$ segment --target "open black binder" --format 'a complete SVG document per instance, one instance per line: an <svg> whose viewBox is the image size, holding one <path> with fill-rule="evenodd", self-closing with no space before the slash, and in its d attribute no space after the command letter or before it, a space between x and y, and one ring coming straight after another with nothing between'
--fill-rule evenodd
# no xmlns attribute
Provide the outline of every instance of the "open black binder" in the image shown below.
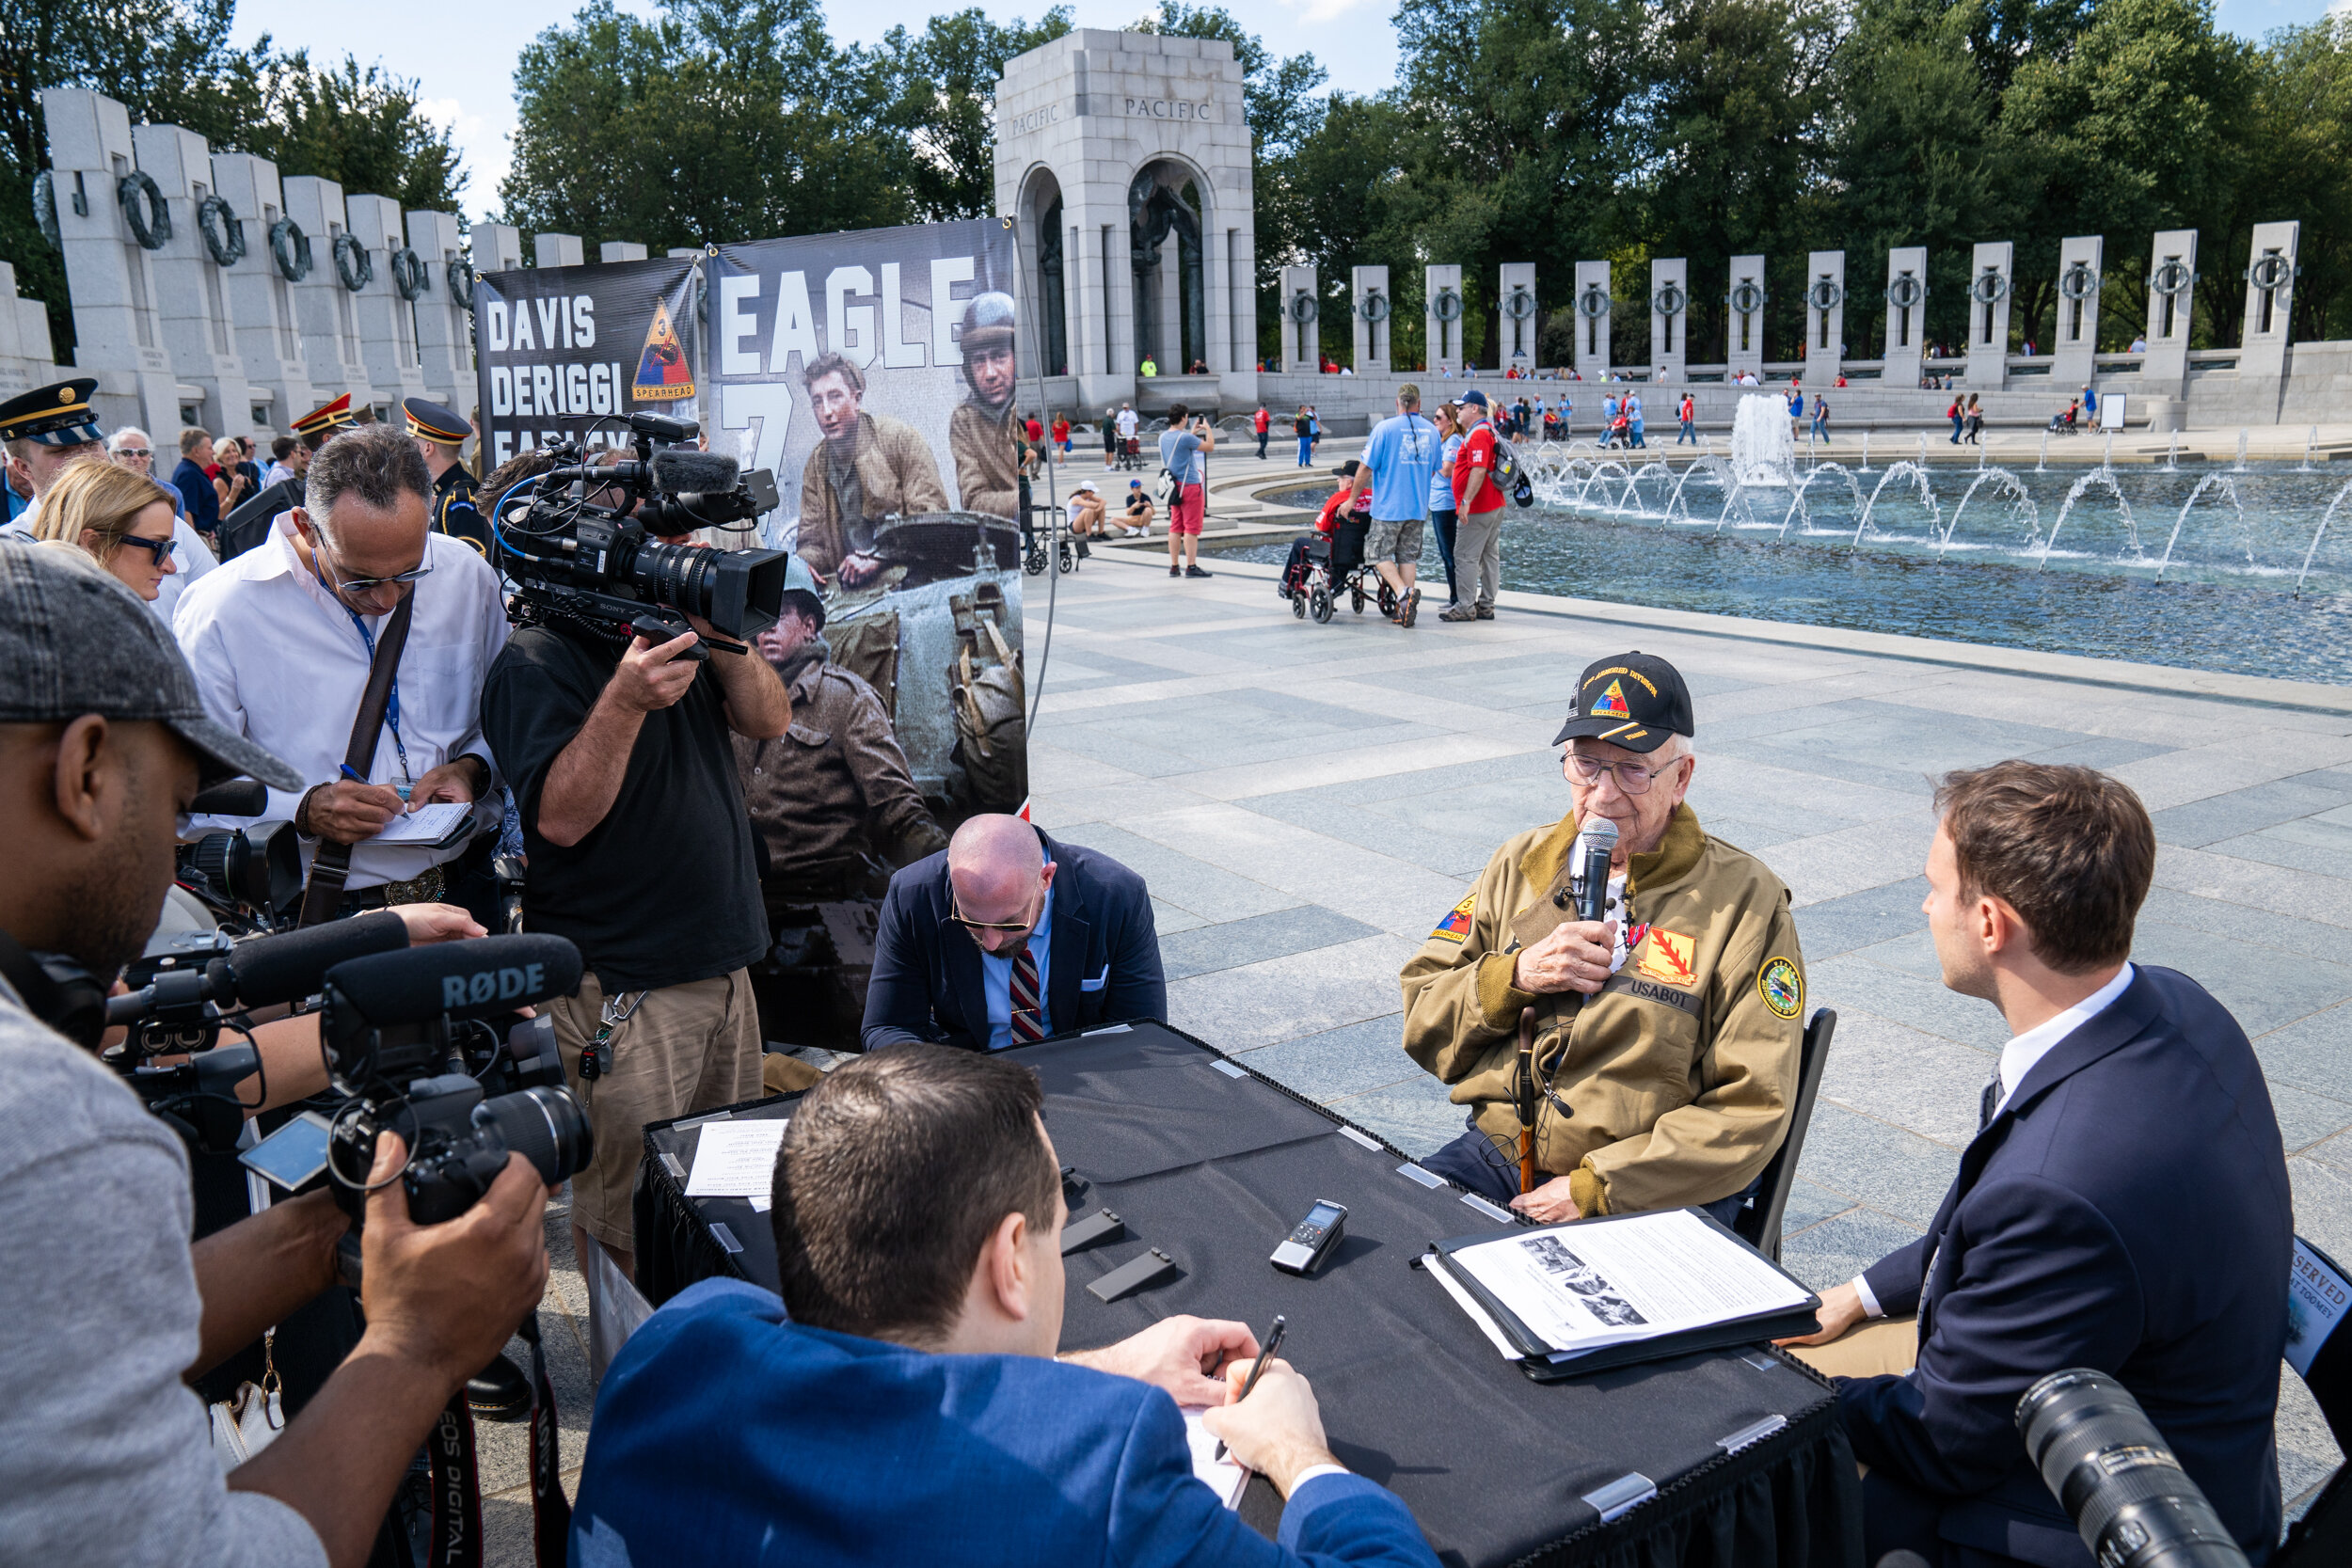
<svg viewBox="0 0 2352 1568"><path fill-rule="evenodd" d="M1486 1312L1521 1357L1519 1364L1528 1378L1540 1383L1558 1382L1625 1365L1812 1333L1818 1328L1819 1296L1807 1290L1804 1301L1793 1307L1716 1323L1643 1339L1607 1344L1557 1362L1550 1359L1555 1352L1465 1268L1453 1262L1454 1251L1501 1240L1492 1231L1433 1242L1423 1263L1440 1269ZM1802 1290L1803 1284L1701 1209L1691 1210L1707 1227L1752 1253ZM1644 1216L1612 1215L1529 1228L1534 1231L1567 1229Z"/></svg>

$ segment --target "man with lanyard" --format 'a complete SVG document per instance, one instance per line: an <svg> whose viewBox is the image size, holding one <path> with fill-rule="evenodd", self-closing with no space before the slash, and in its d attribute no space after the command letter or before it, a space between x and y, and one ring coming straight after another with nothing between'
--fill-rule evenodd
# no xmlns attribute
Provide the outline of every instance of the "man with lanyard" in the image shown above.
<svg viewBox="0 0 2352 1568"><path fill-rule="evenodd" d="M1414 626L1421 594L1415 583L1431 484L1442 449L1437 427L1419 413L1421 394L1416 383L1402 384L1395 397L1396 415L1380 422L1371 433L1359 467L1350 482L1350 497L1368 488L1372 495L1372 524L1366 541L1366 556L1397 597L1393 623L1403 628Z"/></svg>
<svg viewBox="0 0 2352 1568"><path fill-rule="evenodd" d="M13 486L0 485L8 513L3 531L29 540L40 502L58 474L72 462L103 456L102 433L87 400L97 385L95 378L79 378L34 389L0 404L0 443L6 444L8 476L30 494L21 497Z"/></svg>
<svg viewBox="0 0 2352 1568"><path fill-rule="evenodd" d="M489 530L476 504L478 484L461 462L461 445L473 435L471 424L450 408L421 397L408 397L402 403L408 434L416 442L434 482L430 504L432 531L462 540L486 559L490 545Z"/></svg>
<svg viewBox="0 0 2352 1568"><path fill-rule="evenodd" d="M322 448L309 468L306 499L275 523L266 541L205 576L183 595L173 625L207 707L220 722L290 762L307 782L300 791L272 790L262 818L294 821L308 868L326 843L352 847L337 913L353 913L394 903L448 900L491 907L483 887L448 885L467 842L386 846L368 843L403 815L431 803L478 803L490 796L494 771L480 721L482 684L509 630L495 573L468 544L429 529L430 477L415 441L389 426L365 426ZM396 621L405 621L380 731L357 749L370 759L364 770L351 766L353 730L379 648ZM199 829L247 827L251 819L198 817Z"/></svg>

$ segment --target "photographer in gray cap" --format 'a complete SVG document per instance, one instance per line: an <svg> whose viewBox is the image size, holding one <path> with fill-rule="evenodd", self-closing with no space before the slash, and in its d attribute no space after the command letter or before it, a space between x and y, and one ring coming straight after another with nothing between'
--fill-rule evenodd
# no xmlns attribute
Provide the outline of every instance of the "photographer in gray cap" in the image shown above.
<svg viewBox="0 0 2352 1568"><path fill-rule="evenodd" d="M366 1330L358 1346L274 1443L224 1477L211 1446L205 1408L186 1384L333 1284L343 1214L325 1194L294 1198L192 1244L189 1160L180 1139L95 1055L97 1002L151 931L173 877L176 821L200 784L246 772L282 789L299 781L283 762L209 718L185 663L144 605L93 563L69 551L0 546L0 660L13 676L0 690L0 806L11 827L10 853L0 860L0 1556L24 1562L299 1565L364 1563L412 1458L455 1388L493 1356L542 1294L545 1189L526 1161L514 1157L482 1201L455 1221L416 1227L395 1180L405 1152L390 1133L378 1146L363 1241Z"/></svg>

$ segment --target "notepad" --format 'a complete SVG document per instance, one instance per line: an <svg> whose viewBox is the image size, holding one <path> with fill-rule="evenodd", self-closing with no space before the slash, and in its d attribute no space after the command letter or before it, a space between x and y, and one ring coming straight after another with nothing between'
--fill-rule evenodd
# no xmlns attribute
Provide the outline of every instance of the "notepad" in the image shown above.
<svg viewBox="0 0 2352 1568"><path fill-rule="evenodd" d="M1194 1476L1211 1487L1226 1509L1237 1509L1250 1474L1229 1454L1220 1460L1216 1455L1219 1441L1200 1421L1206 1407L1182 1407Z"/></svg>
<svg viewBox="0 0 2352 1568"><path fill-rule="evenodd" d="M391 819L369 843L388 847L442 847L457 838L469 827L474 808L469 802L438 802L423 805Z"/></svg>
<svg viewBox="0 0 2352 1568"><path fill-rule="evenodd" d="M778 1150L789 1118L711 1122L700 1128L693 1164L685 1190L688 1197L723 1196L765 1199L771 1194Z"/></svg>

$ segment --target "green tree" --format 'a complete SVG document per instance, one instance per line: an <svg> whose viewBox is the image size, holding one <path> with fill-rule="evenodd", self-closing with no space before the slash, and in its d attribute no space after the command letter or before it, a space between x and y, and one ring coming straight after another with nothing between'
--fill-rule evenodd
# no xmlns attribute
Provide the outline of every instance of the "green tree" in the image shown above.
<svg viewBox="0 0 2352 1568"><path fill-rule="evenodd" d="M993 92L1008 61L1070 31L1073 17L1069 5L1051 8L1034 25L1019 18L998 24L977 7L930 19L920 35L894 26L875 49L851 51L864 78L863 90L877 121L901 140L907 185L916 215L925 222L987 216L995 211Z"/></svg>
<svg viewBox="0 0 2352 1568"><path fill-rule="evenodd" d="M2269 36L2254 62L2258 81L2254 119L2245 142L2251 174L2240 186L2260 192L2260 206L2246 220L2294 217L2302 220L2299 254L2303 274L2294 293L2294 336L2300 341L2352 336L2352 187L2343 176L2352 158L2352 17L2332 15L2308 26L2285 28Z"/></svg>
<svg viewBox="0 0 2352 1568"><path fill-rule="evenodd" d="M305 50L272 60L261 76L262 114L238 135L240 150L266 156L284 171L335 180L349 193L390 196L405 208L455 211L468 180L447 129L434 126L419 110L419 85L347 57L339 69L315 69Z"/></svg>

